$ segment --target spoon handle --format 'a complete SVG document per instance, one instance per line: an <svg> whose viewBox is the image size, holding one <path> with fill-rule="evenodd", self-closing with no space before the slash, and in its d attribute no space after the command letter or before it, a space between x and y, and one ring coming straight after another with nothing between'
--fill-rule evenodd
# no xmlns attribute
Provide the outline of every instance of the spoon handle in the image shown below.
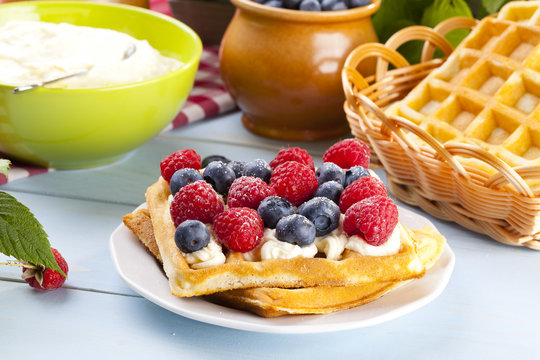
<svg viewBox="0 0 540 360"><path fill-rule="evenodd" d="M64 76L50 80L32 84L18 87L14 88L12 91L13 94L32 89L34 88L43 86L73 77L78 76L85 74L89 72L89 70L85 70L83 71L82 71Z"/></svg>

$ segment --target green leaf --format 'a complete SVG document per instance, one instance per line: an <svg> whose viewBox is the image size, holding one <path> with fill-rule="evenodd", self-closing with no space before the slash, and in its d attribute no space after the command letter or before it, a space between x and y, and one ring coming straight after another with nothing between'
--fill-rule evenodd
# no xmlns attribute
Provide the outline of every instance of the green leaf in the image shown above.
<svg viewBox="0 0 540 360"><path fill-rule="evenodd" d="M6 255L15 257L17 260L27 262L35 265L40 264L66 275L60 268L56 261L51 249L48 237L42 226L26 206L22 204L12 196L4 192L0 192L0 251Z"/></svg>
<svg viewBox="0 0 540 360"><path fill-rule="evenodd" d="M513 0L482 0L482 6L488 14L491 14L499 11L502 7L504 5Z"/></svg>
<svg viewBox="0 0 540 360"><path fill-rule="evenodd" d="M10 165L11 164L9 160L4 159L0 159L0 174L2 174L6 176L7 178L8 173L8 169Z"/></svg>

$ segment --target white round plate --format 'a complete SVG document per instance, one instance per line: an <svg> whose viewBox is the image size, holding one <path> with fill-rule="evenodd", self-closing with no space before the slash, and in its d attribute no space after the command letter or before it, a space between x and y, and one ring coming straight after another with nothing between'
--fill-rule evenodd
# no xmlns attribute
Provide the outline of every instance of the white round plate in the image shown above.
<svg viewBox="0 0 540 360"><path fill-rule="evenodd" d="M444 290L453 271L455 260L454 254L447 243L439 260L424 276L392 291L376 300L358 307L323 315L293 315L274 318L263 318L250 313L225 307L208 302L199 297L187 298L180 298L171 294L168 281L159 263L148 253L130 230L122 224L110 236L110 249L115 266L120 276L133 290L161 307L188 318L220 326L249 331L272 333L320 333L365 327L388 321L413 311L431 302ZM435 227L429 220L404 208L399 208L400 222L408 228L419 228L425 225Z"/></svg>

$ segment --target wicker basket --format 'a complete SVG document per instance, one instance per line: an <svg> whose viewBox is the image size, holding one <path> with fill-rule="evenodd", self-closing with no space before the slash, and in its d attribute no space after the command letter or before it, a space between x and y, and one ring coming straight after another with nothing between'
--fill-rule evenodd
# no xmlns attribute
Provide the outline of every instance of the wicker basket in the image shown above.
<svg viewBox="0 0 540 360"><path fill-rule="evenodd" d="M446 59L433 59L434 49L439 48L447 57L453 50L443 35L447 32L459 28L473 28L477 22L468 18L453 18L432 29L420 26L414 26L403 29L390 38L385 45L374 43L361 45L348 56L342 74L343 83L346 99L344 107L353 135L370 145L374 158L382 164L386 170L390 191L398 198L406 203L420 207L425 211L441 219L453 221L471 230L485 234L502 243L540 250L540 198L535 194L526 180L540 179L540 167L525 166L512 168L497 157L477 146L461 143L441 143L413 122L397 116L387 116L383 109L402 98L434 69L440 66ZM395 49L409 40L425 40L420 63L412 66ZM376 74L365 78L356 70L360 62L377 57ZM458 158L474 158L497 170L495 175L460 162ZM389 63L393 65L394 69L389 69Z"/></svg>

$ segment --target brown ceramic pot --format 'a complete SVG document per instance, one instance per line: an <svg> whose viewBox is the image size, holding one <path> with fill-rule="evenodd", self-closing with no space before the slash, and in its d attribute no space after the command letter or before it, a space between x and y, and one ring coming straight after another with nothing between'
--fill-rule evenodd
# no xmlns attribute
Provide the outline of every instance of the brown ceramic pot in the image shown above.
<svg viewBox="0 0 540 360"><path fill-rule="evenodd" d="M378 41L370 18L379 8L381 0L374 0L369 6L342 11L315 12L283 9L262 5L250 0L231 0L237 9L233 18L226 31L220 47L220 64L222 76L227 87L243 113L242 121L249 130L264 136L284 140L319 140L340 136L349 130L343 108L344 98L340 73L346 56L361 43ZM371 68L359 69L364 73L371 72Z"/></svg>

